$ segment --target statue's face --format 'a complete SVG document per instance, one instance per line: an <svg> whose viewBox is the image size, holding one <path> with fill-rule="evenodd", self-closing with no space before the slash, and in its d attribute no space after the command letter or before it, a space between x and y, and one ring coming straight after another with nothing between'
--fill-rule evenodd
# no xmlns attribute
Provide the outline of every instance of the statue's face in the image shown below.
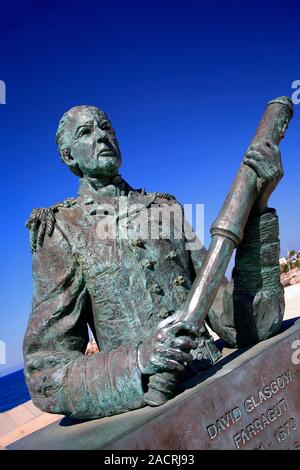
<svg viewBox="0 0 300 470"><path fill-rule="evenodd" d="M84 175L93 177L108 176L112 176L116 175L121 164L121 156L117 139L114 131L109 120L105 117L91 112L87 109L77 109L70 121L68 131L71 138L70 152L72 157Z"/></svg>

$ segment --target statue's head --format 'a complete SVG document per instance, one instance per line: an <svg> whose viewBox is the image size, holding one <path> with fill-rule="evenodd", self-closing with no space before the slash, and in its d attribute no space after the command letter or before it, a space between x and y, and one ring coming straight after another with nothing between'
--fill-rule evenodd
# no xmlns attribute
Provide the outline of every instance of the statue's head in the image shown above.
<svg viewBox="0 0 300 470"><path fill-rule="evenodd" d="M121 156L117 139L113 128L106 114L99 109L93 106L77 106L72 108L63 115L59 123L56 135L56 140L62 161L78 176L88 176L97 178L103 176L107 177L116 175L121 164Z"/></svg>

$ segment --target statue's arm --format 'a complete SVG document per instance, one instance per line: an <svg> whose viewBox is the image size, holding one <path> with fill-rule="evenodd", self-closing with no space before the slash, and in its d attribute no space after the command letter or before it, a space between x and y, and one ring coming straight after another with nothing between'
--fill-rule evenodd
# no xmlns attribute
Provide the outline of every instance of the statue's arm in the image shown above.
<svg viewBox="0 0 300 470"><path fill-rule="evenodd" d="M258 181L258 197L244 231L244 237L237 249L232 281L225 289L223 299L223 310L222 315L212 314L210 320L216 332L234 346L246 346L268 338L277 332L280 328L284 312L284 292L280 280L279 255L280 255L279 228L278 218L275 210L268 208L268 201L270 196L283 176L282 159L278 148L268 141L259 146L249 148L244 158L244 164L248 165L257 173Z"/></svg>
<svg viewBox="0 0 300 470"><path fill-rule="evenodd" d="M268 201L270 196L283 176L282 160L278 147L271 142L265 141L256 146L251 146L244 156L244 164L252 168L257 174L257 184L258 196L244 231L244 237L237 249L232 281L225 286L221 286L216 299L209 313L209 319L212 329L233 346L247 346L270 337L277 332L280 328L284 312L284 295L280 280L279 257L279 229L278 218L274 209L268 209Z"/></svg>
<svg viewBox="0 0 300 470"><path fill-rule="evenodd" d="M213 309L210 313L210 322L214 330L231 345L237 347L247 346L268 338L277 332L280 328L284 312L284 295L283 288L280 282L279 253L279 226L277 214L274 209L267 209L264 213L250 217L245 229L243 241L237 248L232 280L225 288L223 294L223 306L222 311Z"/></svg>
<svg viewBox="0 0 300 470"><path fill-rule="evenodd" d="M47 412L63 414L77 418L90 418L107 416L140 407L143 402L143 392L136 348L130 345L118 348L109 352L99 352L92 356L85 356L84 353L88 339L88 332L87 328L89 307L89 298L81 270L73 258L68 243L56 224L52 237L46 237L43 245L33 255L34 293L31 314L24 342L25 375L32 398L37 407Z"/></svg>
<svg viewBox="0 0 300 470"><path fill-rule="evenodd" d="M245 228L244 237L236 252L235 265L231 282L224 278L206 320L209 326L222 338L235 347L242 347L265 339L276 333L280 328L284 312L284 297L283 288L280 282L279 254L280 250L278 218L275 209L265 209L263 213L251 216ZM200 269L206 254L206 250L203 246L195 250L191 250L191 256L193 268L197 274Z"/></svg>

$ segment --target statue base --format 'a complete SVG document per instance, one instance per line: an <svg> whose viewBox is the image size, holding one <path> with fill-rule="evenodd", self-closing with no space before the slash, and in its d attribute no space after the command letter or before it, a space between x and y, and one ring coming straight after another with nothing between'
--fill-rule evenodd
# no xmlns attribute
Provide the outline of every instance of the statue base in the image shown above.
<svg viewBox="0 0 300 470"><path fill-rule="evenodd" d="M156 408L147 407L127 413L108 418L82 422L74 421L65 418L10 445L8 449L78 449L133 450L137 449L152 450L239 449L300 449L300 320L295 319L284 322L282 333L247 350L232 350L207 371L182 384L182 392L163 406Z"/></svg>

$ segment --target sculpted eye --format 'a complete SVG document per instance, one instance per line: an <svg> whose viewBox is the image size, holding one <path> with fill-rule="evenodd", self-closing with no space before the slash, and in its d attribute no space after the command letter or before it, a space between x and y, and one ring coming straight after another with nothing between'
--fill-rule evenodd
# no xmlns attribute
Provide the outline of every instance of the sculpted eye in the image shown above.
<svg viewBox="0 0 300 470"><path fill-rule="evenodd" d="M108 121L103 121L101 124L101 129L104 130L111 131L111 127Z"/></svg>
<svg viewBox="0 0 300 470"><path fill-rule="evenodd" d="M89 128L84 128L80 133L80 137L84 136L82 135L87 135L91 133L91 129Z"/></svg>

